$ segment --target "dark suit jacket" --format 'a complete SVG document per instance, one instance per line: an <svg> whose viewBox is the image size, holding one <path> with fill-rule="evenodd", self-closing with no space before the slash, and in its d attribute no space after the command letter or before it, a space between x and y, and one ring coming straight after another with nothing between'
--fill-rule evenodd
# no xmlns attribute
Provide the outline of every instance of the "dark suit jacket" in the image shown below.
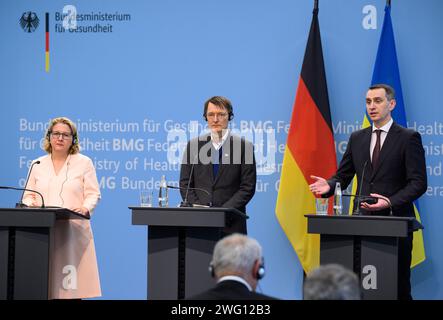
<svg viewBox="0 0 443 320"><path fill-rule="evenodd" d="M372 193L377 193L389 198L393 208L393 215L414 217L413 201L420 197L426 191L427 185L425 158L420 134L413 130L404 128L394 122L387 135L381 150L377 168L373 168L370 159L370 146L372 126L352 133L336 174L328 182L331 188L330 192L323 196L331 196L335 188L335 183L339 181L343 189L347 187L356 173L358 181L357 195L361 191L361 195L368 195ZM376 212L377 215L389 215L389 209ZM357 204L357 199L354 200L354 209ZM364 168L364 181L362 178ZM365 214L365 210L359 210Z"/></svg>
<svg viewBox="0 0 443 320"><path fill-rule="evenodd" d="M245 285L240 282L233 280L226 280L218 283L215 287L208 290L202 293L189 298L189 300L277 300L276 298L255 292L250 291Z"/></svg>
<svg viewBox="0 0 443 320"><path fill-rule="evenodd" d="M254 195L256 186L256 166L252 143L251 143L240 137L230 134L223 145L223 150L218 173L214 178L211 156L212 144L209 133L192 140L188 143L181 167L180 178L181 196L185 199L186 190L192 170L192 176L189 186L192 188L200 188L209 192L210 196L204 192L199 190L189 190L187 198L188 202L195 204L211 204L215 207L235 208L246 214L246 205ZM232 232L238 232L246 234L246 222L242 219L237 219L234 223ZM192 169L192 162L195 162L194 168Z"/></svg>

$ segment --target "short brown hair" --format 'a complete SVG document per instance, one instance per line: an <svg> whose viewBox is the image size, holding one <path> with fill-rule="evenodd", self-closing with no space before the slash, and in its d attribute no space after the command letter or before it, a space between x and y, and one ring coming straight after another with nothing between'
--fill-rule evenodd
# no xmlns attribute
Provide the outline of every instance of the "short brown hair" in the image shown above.
<svg viewBox="0 0 443 320"><path fill-rule="evenodd" d="M234 115L233 113L233 109L231 101L227 98L220 96L213 96L205 102L204 107L204 111L203 116L206 121L207 121L207 111L209 103L211 103L221 108L225 108L228 112L229 117L228 119L229 121L233 119Z"/></svg>
<svg viewBox="0 0 443 320"><path fill-rule="evenodd" d="M387 100L390 101L390 100L395 99L395 92L394 88L389 85L385 84L374 84L369 87L369 90L380 89L384 89L386 94Z"/></svg>
<svg viewBox="0 0 443 320"><path fill-rule="evenodd" d="M80 149L78 139L78 135L76 127L74 123L69 119L65 117L59 117L52 119L49 123L48 128L46 132L45 138L44 145L43 147L46 152L50 154L52 153L52 147L50 141L50 135L54 126L59 123L65 124L69 126L71 130L72 138L72 144L69 150L69 154L74 154L79 153Z"/></svg>

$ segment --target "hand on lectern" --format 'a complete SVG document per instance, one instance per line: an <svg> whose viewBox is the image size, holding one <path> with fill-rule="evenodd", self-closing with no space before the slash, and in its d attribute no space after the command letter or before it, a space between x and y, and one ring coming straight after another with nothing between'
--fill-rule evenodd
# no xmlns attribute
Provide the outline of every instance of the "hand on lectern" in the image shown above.
<svg viewBox="0 0 443 320"><path fill-rule="evenodd" d="M90 218L89 208L88 210L86 207L83 207L79 208L71 208L72 211L77 212L89 218Z"/></svg>
<svg viewBox="0 0 443 320"><path fill-rule="evenodd" d="M316 181L314 183L309 185L309 187L310 191L314 193L316 195L321 195L326 193L330 191L330 187L326 180L326 179L317 176L311 175L310 177Z"/></svg>

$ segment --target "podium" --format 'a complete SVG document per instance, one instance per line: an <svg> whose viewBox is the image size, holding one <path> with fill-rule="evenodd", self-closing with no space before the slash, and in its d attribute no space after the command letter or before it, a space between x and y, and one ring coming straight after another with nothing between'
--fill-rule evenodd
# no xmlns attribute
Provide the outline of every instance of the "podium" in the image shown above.
<svg viewBox="0 0 443 320"><path fill-rule="evenodd" d="M193 207L189 208L159 207L129 207L132 211L132 225L148 225L148 243L147 298L152 299L183 299L191 296L213 287L215 283L208 271L209 264L212 258L213 249L217 241L227 234L231 233L230 227L235 220L249 218L245 214L234 208L199 208Z"/></svg>
<svg viewBox="0 0 443 320"><path fill-rule="evenodd" d="M363 295L363 299L372 300L397 299L398 251L398 238L407 237L408 233L424 228L415 218L409 217L383 216L357 216L353 215L337 216L318 215L308 214L308 233L320 234L320 264L338 263L353 271L360 277Z"/></svg>
<svg viewBox="0 0 443 320"><path fill-rule="evenodd" d="M55 226L55 221L61 219L87 219L87 218L73 211L63 208L0 208L0 300L40 300L48 299L49 259L49 252L51 237L51 228Z"/></svg>

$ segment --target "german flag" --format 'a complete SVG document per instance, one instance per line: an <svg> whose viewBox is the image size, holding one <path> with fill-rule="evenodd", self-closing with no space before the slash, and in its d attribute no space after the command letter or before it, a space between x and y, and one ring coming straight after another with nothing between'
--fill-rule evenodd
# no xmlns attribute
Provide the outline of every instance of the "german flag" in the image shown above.
<svg viewBox="0 0 443 320"><path fill-rule="evenodd" d="M314 182L309 175L314 175L328 178L334 174L337 168L327 86L324 65L318 17L318 7L316 6L313 12L313 16L304 58L301 74L298 85L284 156L276 207L276 217L297 254L303 268L306 273L319 265L319 256L320 246L319 235L307 234L307 220L303 215L315 212L315 198L309 189L309 184Z"/></svg>
<svg viewBox="0 0 443 320"><path fill-rule="evenodd" d="M49 72L50 66L49 61L50 63L49 56L49 13L46 13L45 16L45 71L48 72Z"/></svg>

